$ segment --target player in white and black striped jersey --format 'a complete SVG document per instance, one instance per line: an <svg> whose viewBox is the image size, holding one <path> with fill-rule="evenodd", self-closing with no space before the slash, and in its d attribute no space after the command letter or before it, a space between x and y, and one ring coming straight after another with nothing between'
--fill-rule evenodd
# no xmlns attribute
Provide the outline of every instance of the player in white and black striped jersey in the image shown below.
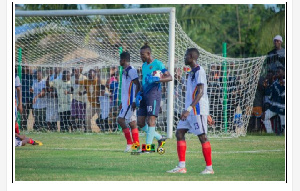
<svg viewBox="0 0 300 191"><path fill-rule="evenodd" d="M135 99L137 94L140 90L140 85L137 70L132 66L130 66L130 54L127 52L123 52L120 56L120 64L123 68L122 81L122 92L121 105L118 107L121 109L119 114L118 121L118 122L122 128L125 137L127 141L127 145L125 151L125 152L129 152L133 143L139 145L139 135L137 126L136 107ZM129 126L131 129L131 133L130 135L130 131ZM132 133L132 137L131 139L131 135Z"/></svg>

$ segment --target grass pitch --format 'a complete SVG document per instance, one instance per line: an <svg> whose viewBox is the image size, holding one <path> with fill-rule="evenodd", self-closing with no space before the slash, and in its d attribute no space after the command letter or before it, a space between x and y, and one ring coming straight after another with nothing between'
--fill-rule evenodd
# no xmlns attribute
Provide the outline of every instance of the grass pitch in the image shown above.
<svg viewBox="0 0 300 191"><path fill-rule="evenodd" d="M235 138L210 138L212 149L212 156L214 175L202 175L198 174L205 168L205 163L198 138L192 135L187 135L186 139L187 143L186 164L187 170L187 174L170 174L165 172L176 166L178 162L176 142L176 138L168 139L165 146L166 154L160 155L157 153L143 154L136 156L129 153L124 153L126 142L123 134L100 134L94 133L90 134L78 133L26 133L26 136L43 142L44 146L36 146L28 145L15 148L15 180L20 181L130 181L241 181L285 181L285 141L284 136L273 136L249 135L245 137ZM141 134L140 139L141 143L145 143L145 136Z"/></svg>

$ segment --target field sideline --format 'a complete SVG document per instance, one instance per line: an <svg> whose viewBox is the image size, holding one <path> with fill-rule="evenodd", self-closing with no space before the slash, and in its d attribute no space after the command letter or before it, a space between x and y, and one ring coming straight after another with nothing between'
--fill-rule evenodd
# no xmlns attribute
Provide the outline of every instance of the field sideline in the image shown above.
<svg viewBox="0 0 300 191"><path fill-rule="evenodd" d="M28 145L21 147L15 148L15 181L116 181L120 180L125 181L177 181L181 180L186 181L285 181L285 141L284 136L273 136L249 135L245 137L235 138L211 138L212 154L213 166L215 173L214 175L200 175L199 173L205 168L205 164L198 138L192 135L187 135L187 153L186 157L187 167L187 174L170 174L165 172L176 166L178 161L177 156L176 138L167 140L165 146L166 152L163 156L157 153L143 154L136 156L129 153L124 153L126 142L123 134L119 133L115 134L111 133L103 134L92 133L88 134L78 133L26 133L26 136L43 142L44 146L36 146ZM141 143L145 143L145 137L142 133L140 137ZM157 145L157 141L153 142Z"/></svg>

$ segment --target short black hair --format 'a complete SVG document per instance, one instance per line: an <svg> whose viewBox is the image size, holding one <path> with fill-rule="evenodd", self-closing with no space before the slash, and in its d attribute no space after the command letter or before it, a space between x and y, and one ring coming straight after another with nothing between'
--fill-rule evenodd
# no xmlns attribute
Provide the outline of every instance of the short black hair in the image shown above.
<svg viewBox="0 0 300 191"><path fill-rule="evenodd" d="M151 51L151 49L149 45L148 46L148 42L145 42L143 46L142 45L141 50L144 49L149 49L150 53Z"/></svg>
<svg viewBox="0 0 300 191"><path fill-rule="evenodd" d="M195 48L189 48L188 50L187 48L187 53L191 53L194 60L197 60L198 59L200 54L198 50Z"/></svg>
<svg viewBox="0 0 300 191"><path fill-rule="evenodd" d="M62 80L66 80L67 76L70 72L71 71L65 70L62 72Z"/></svg>
<svg viewBox="0 0 300 191"><path fill-rule="evenodd" d="M126 52L122 52L120 55L120 59L124 59L128 62L130 62L130 53Z"/></svg>

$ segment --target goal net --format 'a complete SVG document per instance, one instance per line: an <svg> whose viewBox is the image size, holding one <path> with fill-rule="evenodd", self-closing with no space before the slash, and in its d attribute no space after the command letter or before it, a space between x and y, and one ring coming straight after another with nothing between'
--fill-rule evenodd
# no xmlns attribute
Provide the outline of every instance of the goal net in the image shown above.
<svg viewBox="0 0 300 191"><path fill-rule="evenodd" d="M151 47L153 57L162 61L173 76L173 81L162 85L162 99L160 112L157 121L157 128L161 131L175 131L181 113L184 109L186 76L189 70L184 64L184 55L187 48L196 47L200 53L198 63L205 69L208 82L208 93L210 104L210 115L216 123L208 127L209 133L216 135L245 135L250 115L260 73L265 57L247 58L226 58L207 52L192 41L175 20L172 27L171 13L173 9L164 9L133 9L74 11L70 10L62 11L17 11L15 18L15 54L16 72L21 79L23 99L23 112L19 117L19 122L23 130L78 131L85 130L95 132L115 131L118 129L117 118L119 111L118 107L120 98L120 77L122 70L119 66L119 54L123 51L129 52L131 56L131 65L137 68L141 79L141 68L140 49L146 41ZM170 38L171 33L174 28L175 38ZM34 96L40 95L33 104ZM172 42L175 46L172 50Z"/></svg>

